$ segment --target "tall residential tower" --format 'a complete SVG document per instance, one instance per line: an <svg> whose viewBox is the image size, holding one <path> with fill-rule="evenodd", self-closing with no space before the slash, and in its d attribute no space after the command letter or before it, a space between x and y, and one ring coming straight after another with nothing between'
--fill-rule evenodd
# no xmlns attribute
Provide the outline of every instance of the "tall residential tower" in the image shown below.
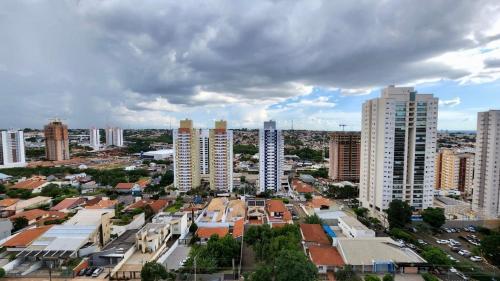
<svg viewBox="0 0 500 281"><path fill-rule="evenodd" d="M366 101L363 105L362 114L360 192L360 201L363 207L378 211L387 209L391 201L397 199L408 202L415 210L425 209L432 206L433 202L434 176L434 165L436 150L437 133L438 99L431 94L419 94L411 87L400 87L390 86L382 90L381 97Z"/></svg>
<svg viewBox="0 0 500 281"><path fill-rule="evenodd" d="M113 128L110 127L106 128L106 144L107 146L111 146L122 147L123 145L123 129L115 127Z"/></svg>
<svg viewBox="0 0 500 281"><path fill-rule="evenodd" d="M330 135L329 152L329 177L336 181L344 181L359 182L360 170L360 150L361 132L335 132Z"/></svg>
<svg viewBox="0 0 500 281"><path fill-rule="evenodd" d="M284 174L283 168L284 160L284 143L281 130L276 130L276 121L266 121L264 124L264 128L259 130L259 188L260 192L264 192L267 190L271 190L277 193L281 188L281 179Z"/></svg>
<svg viewBox="0 0 500 281"><path fill-rule="evenodd" d="M0 168L22 167L26 166L25 156L24 137L23 131L7 130L9 131L0 131Z"/></svg>
<svg viewBox="0 0 500 281"><path fill-rule="evenodd" d="M209 149L210 169L210 188L214 190L221 190L232 191L233 187L233 134L232 130L228 130L226 121L215 121L215 128L210 130L209 136L210 144Z"/></svg>
<svg viewBox="0 0 500 281"><path fill-rule="evenodd" d="M199 146L200 142L199 137L199 130L193 128L192 120L186 119L180 121L180 125L179 129L173 130L174 167L174 186L182 192L185 192L200 186L200 175Z"/></svg>
<svg viewBox="0 0 500 281"><path fill-rule="evenodd" d="M90 147L91 147L95 150L99 150L100 148L100 133L99 129L94 127L89 130L90 136Z"/></svg>
<svg viewBox="0 0 500 281"><path fill-rule="evenodd" d="M478 113L477 124L476 147L474 175L473 202L473 209L488 218L498 218L500 215L500 146L500 110L490 110L490 111Z"/></svg>
<svg viewBox="0 0 500 281"><path fill-rule="evenodd" d="M44 127L45 141L46 146L45 148L46 156L47 160L52 161L57 161L66 160L70 159L69 148L69 138L67 125L56 119Z"/></svg>

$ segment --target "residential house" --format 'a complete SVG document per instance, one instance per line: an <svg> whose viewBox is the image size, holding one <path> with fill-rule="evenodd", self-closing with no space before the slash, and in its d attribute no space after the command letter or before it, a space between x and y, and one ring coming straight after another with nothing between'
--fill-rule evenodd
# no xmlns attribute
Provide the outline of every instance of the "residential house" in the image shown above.
<svg viewBox="0 0 500 281"><path fill-rule="evenodd" d="M200 239L200 243L205 243L214 235L216 235L221 238L228 234L229 234L229 227L199 227L196 232L196 234Z"/></svg>
<svg viewBox="0 0 500 281"><path fill-rule="evenodd" d="M0 219L0 240L2 240L10 236L13 228L13 226L10 220L8 219Z"/></svg>
<svg viewBox="0 0 500 281"><path fill-rule="evenodd" d="M33 193L39 193L41 192L43 187L49 184L46 179L38 178L39 177L28 179L21 181L10 187L12 189L16 189L29 190Z"/></svg>
<svg viewBox="0 0 500 281"><path fill-rule="evenodd" d="M26 209L31 209L40 207L45 205L49 205L51 203L52 199L53 198L41 196L37 196L37 197L30 198L25 200L20 200L13 204L9 206L4 208L2 213L7 217L24 211Z"/></svg>
<svg viewBox="0 0 500 281"><path fill-rule="evenodd" d="M84 198L80 197L76 197L74 198L66 198L64 199L56 205L51 208L50 210L54 211L58 211L66 213L73 211L75 208L80 207L84 204L85 204L86 200Z"/></svg>
<svg viewBox="0 0 500 281"><path fill-rule="evenodd" d="M115 186L115 190L120 193L130 193L134 195L140 195L143 189L139 184L135 183L119 183Z"/></svg>
<svg viewBox="0 0 500 281"><path fill-rule="evenodd" d="M267 220L271 227L277 227L282 226L286 224L293 224L292 216L290 212L281 200L272 199L266 201Z"/></svg>
<svg viewBox="0 0 500 281"><path fill-rule="evenodd" d="M118 202L117 200L112 200L106 197L101 198L103 199L99 199L95 204L94 201L89 204L89 200L85 206L85 209L114 209Z"/></svg>
<svg viewBox="0 0 500 281"><path fill-rule="evenodd" d="M151 253L155 253L162 245L166 241L171 237L170 225L165 223L148 223L140 230L136 234L136 245L137 249L144 253L150 252Z"/></svg>
<svg viewBox="0 0 500 281"><path fill-rule="evenodd" d="M162 223L170 225L170 231L172 235L176 235L180 236L188 231L188 214L185 212L177 212L172 214L164 212L160 212L152 218L152 223Z"/></svg>
<svg viewBox="0 0 500 281"><path fill-rule="evenodd" d="M34 225L32 224L42 225L46 222L52 221L61 220L65 218L67 214L62 212L54 211L47 211L39 209L33 209L25 211L16 214L8 218L13 222L18 218L23 217L27 219L28 221L28 225Z"/></svg>
<svg viewBox="0 0 500 281"><path fill-rule="evenodd" d="M308 247L312 245L316 246L327 245L331 245L331 243L323 229L321 225L319 224L300 224L300 231L303 245L306 251Z"/></svg>
<svg viewBox="0 0 500 281"><path fill-rule="evenodd" d="M33 228L28 228L17 234L12 237L2 244L2 247L6 248L6 252L12 252L16 253L20 252L24 250L35 240L52 227L52 225L48 225L46 226L41 226Z"/></svg>
<svg viewBox="0 0 500 281"><path fill-rule="evenodd" d="M313 245L308 248L308 256L311 261L317 266L319 274L324 274L328 271L335 271L340 268L341 268L345 265L344 261L342 257L337 250L337 249L331 246L315 246Z"/></svg>
<svg viewBox="0 0 500 281"><path fill-rule="evenodd" d="M261 225L266 223L267 222L266 207L266 200L264 199L248 199L247 201L246 199L247 211L247 218L246 222L249 224L254 225Z"/></svg>
<svg viewBox="0 0 500 281"><path fill-rule="evenodd" d="M160 212L168 205L168 201L163 199L154 200L152 199L141 199L136 202L129 205L124 209L125 212L140 208L150 207L154 215Z"/></svg>

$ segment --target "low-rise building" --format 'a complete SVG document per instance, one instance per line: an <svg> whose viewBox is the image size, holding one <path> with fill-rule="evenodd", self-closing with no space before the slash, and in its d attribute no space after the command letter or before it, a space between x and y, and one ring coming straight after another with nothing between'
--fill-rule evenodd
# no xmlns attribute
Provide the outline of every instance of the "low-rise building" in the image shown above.
<svg viewBox="0 0 500 281"><path fill-rule="evenodd" d="M315 246L313 245L308 248L308 256L311 261L317 266L319 274L324 274L328 271L335 271L340 268L341 268L345 265L344 261L342 257L337 250L337 249L331 246Z"/></svg>
<svg viewBox="0 0 500 281"><path fill-rule="evenodd" d="M18 218L19 218L23 217L27 219L28 223L28 225L34 225L32 224L42 225L46 222L51 221L63 220L66 216L67 214L62 212L54 211L47 211L39 209L31 209L31 210L20 212L8 218L13 222Z"/></svg>
<svg viewBox="0 0 500 281"><path fill-rule="evenodd" d="M331 245L332 244L328 238L321 225L319 224L300 224L300 231L302 239L302 244L306 251L308 247L313 246Z"/></svg>
<svg viewBox="0 0 500 281"><path fill-rule="evenodd" d="M56 205L51 208L50 210L54 211L58 211L66 213L70 212L77 208L81 206L86 202L84 198L80 197L76 197L74 198L66 198L64 199Z"/></svg>
<svg viewBox="0 0 500 281"><path fill-rule="evenodd" d="M247 211L247 218L246 223L253 225L259 225L267 223L266 206L266 200L264 199L248 199L247 201L246 199Z"/></svg>
<svg viewBox="0 0 500 281"><path fill-rule="evenodd" d="M359 221L355 218L351 216L344 216L338 218L338 225L346 237L357 238L371 237L375 237L375 232L364 225Z"/></svg>
<svg viewBox="0 0 500 281"><path fill-rule="evenodd" d="M137 249L143 253L148 253L146 252L154 253L160 248L163 243L171 237L170 225L165 223L148 223L140 230L136 234L136 245Z"/></svg>
<svg viewBox="0 0 500 281"><path fill-rule="evenodd" d="M20 181L14 185L9 188L14 189L30 190L33 193L39 193L41 192L43 187L49 184L45 179L40 178L36 177L38 178L25 179L27 180Z"/></svg>
<svg viewBox="0 0 500 281"><path fill-rule="evenodd" d="M45 226L41 226L33 228L26 229L19 233L14 235L1 245L5 247L7 252L12 253L17 253L22 251L26 249L35 240L52 227L52 225Z"/></svg>
<svg viewBox="0 0 500 281"><path fill-rule="evenodd" d="M27 209L31 209L39 207L50 204L52 200L50 197L38 196L36 197L31 198L24 200L19 200L15 203L9 206L4 208L2 212L2 216L6 217L22 212Z"/></svg>
<svg viewBox="0 0 500 281"><path fill-rule="evenodd" d="M200 239L200 243L205 243L214 235L216 235L221 238L228 234L229 234L229 227L199 227L196 232L196 234L199 238Z"/></svg>
<svg viewBox="0 0 500 281"><path fill-rule="evenodd" d="M188 217L187 213L183 212L177 212L172 214L164 212L161 212L152 218L152 222L155 223L160 223L169 224L170 226L170 232L174 235L179 235L179 236L187 232L189 227L188 222Z"/></svg>
<svg viewBox="0 0 500 281"><path fill-rule="evenodd" d="M0 219L0 240L2 240L10 236L13 228L13 225L9 219Z"/></svg>
<svg viewBox="0 0 500 281"><path fill-rule="evenodd" d="M282 226L285 224L293 224L292 216L290 212L281 200L272 199L266 201L267 220L271 227L277 227Z"/></svg>
<svg viewBox="0 0 500 281"><path fill-rule="evenodd" d="M119 183L115 186L115 190L120 193L125 193L140 194L142 191L143 190L139 184L135 183Z"/></svg>

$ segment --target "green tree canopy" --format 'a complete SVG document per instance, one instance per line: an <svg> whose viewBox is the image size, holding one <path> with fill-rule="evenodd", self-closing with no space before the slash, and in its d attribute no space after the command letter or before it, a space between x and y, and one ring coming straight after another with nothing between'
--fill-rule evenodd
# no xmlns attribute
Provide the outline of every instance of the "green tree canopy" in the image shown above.
<svg viewBox="0 0 500 281"><path fill-rule="evenodd" d="M480 248L481 251L488 260L492 263L497 266L500 265L500 234L492 234L494 235L489 235L487 236L481 241Z"/></svg>
<svg viewBox="0 0 500 281"><path fill-rule="evenodd" d="M390 228L392 228L396 227L401 228L411 221L411 217L412 213L411 208L408 204L407 202L404 202L400 200L396 199L397 200L393 200L389 205L389 207L387 210L388 220Z"/></svg>
<svg viewBox="0 0 500 281"><path fill-rule="evenodd" d="M163 279L167 279L169 275L168 274L165 267L162 265L156 262L146 262L142 268L141 273L141 280L144 281L158 281Z"/></svg>
<svg viewBox="0 0 500 281"><path fill-rule="evenodd" d="M317 279L318 273L316 266L300 251L288 250L284 250L278 254L275 262L276 270L275 281L287 281L291 280L300 281L312 281Z"/></svg>
<svg viewBox="0 0 500 281"><path fill-rule="evenodd" d="M342 269L337 270L334 274L336 280L339 281L361 281L362 279L353 271L351 266L347 265Z"/></svg>
<svg viewBox="0 0 500 281"><path fill-rule="evenodd" d="M310 224L323 224L323 222L321 218L316 214L312 214L314 215L307 216L305 220L305 223Z"/></svg>
<svg viewBox="0 0 500 281"><path fill-rule="evenodd" d="M432 247L427 247L422 253L422 257L429 263L436 267L448 267L452 265L452 263L445 252L439 248L430 246Z"/></svg>
<svg viewBox="0 0 500 281"><path fill-rule="evenodd" d="M376 275L371 274L367 274L366 276L365 274L364 281L381 281L380 277L379 277Z"/></svg>
<svg viewBox="0 0 500 281"><path fill-rule="evenodd" d="M423 221L435 228L439 228L445 223L446 217L445 219L444 209L442 208L431 208L433 207L425 209L422 213L422 215Z"/></svg>
<svg viewBox="0 0 500 281"><path fill-rule="evenodd" d="M27 226L28 226L29 222L27 218L23 217L18 217L13 220L13 225L14 229L13 230L14 232L18 230L22 229Z"/></svg>

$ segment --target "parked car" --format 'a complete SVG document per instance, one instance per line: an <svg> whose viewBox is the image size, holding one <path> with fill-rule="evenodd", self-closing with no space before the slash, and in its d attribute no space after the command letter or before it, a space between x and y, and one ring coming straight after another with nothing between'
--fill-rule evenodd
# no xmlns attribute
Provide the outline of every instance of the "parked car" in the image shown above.
<svg viewBox="0 0 500 281"><path fill-rule="evenodd" d="M452 248L451 246L451 250L454 252L458 252L462 249L461 248L457 246L453 246Z"/></svg>
<svg viewBox="0 0 500 281"><path fill-rule="evenodd" d="M179 266L182 267L185 265L188 259L186 258L184 259L183 260L179 262Z"/></svg>
<svg viewBox="0 0 500 281"><path fill-rule="evenodd" d="M86 272L87 268L83 268L85 269L81 269L78 273L77 275L80 276L84 276L85 274L85 270Z"/></svg>
<svg viewBox="0 0 500 281"><path fill-rule="evenodd" d="M418 239L417 242L421 245L426 246L424 245L428 245L428 243L421 239Z"/></svg>
<svg viewBox="0 0 500 281"><path fill-rule="evenodd" d="M470 279L461 272L457 272L456 274L464 280L468 280Z"/></svg>
<svg viewBox="0 0 500 281"><path fill-rule="evenodd" d="M451 255L447 255L448 259L449 259L454 262L458 262L458 260L452 256Z"/></svg>
<svg viewBox="0 0 500 281"><path fill-rule="evenodd" d="M90 267L85 271L85 275L87 276L91 276L96 268L94 267Z"/></svg>
<svg viewBox="0 0 500 281"><path fill-rule="evenodd" d="M475 262L479 262L483 260L482 257L478 256L474 256L470 257L470 260Z"/></svg>
<svg viewBox="0 0 500 281"><path fill-rule="evenodd" d="M436 241L436 243L441 244L447 244L450 242L448 240L440 239Z"/></svg>
<svg viewBox="0 0 500 281"><path fill-rule="evenodd" d="M105 270L101 267L97 267L99 268L96 268L92 274L92 277L97 277Z"/></svg>
<svg viewBox="0 0 500 281"><path fill-rule="evenodd" d="M468 250L462 249L464 250L461 250L457 253L465 257L467 257L471 256L471 252L468 251Z"/></svg>
<svg viewBox="0 0 500 281"><path fill-rule="evenodd" d="M448 270L453 273L457 273L459 271L453 267L452 267Z"/></svg>

